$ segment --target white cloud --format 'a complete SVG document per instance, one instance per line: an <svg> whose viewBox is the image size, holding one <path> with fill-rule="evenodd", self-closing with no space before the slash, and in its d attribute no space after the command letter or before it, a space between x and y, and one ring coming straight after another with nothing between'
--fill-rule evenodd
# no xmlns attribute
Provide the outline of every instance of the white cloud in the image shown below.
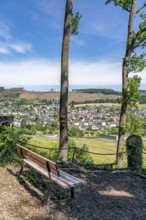
<svg viewBox="0 0 146 220"><path fill-rule="evenodd" d="M45 83L52 84L58 84L59 82L58 78L59 76L59 66L58 64L54 62L50 63L49 61L45 60L32 60L28 61L14 62L4 63L0 63L0 73L1 71L0 78L0 85L26 85L47 84Z"/></svg>
<svg viewBox="0 0 146 220"><path fill-rule="evenodd" d="M31 51L32 47L33 46L29 43L21 42L15 42L17 43L12 43L7 45L16 52L19 53L25 53L29 51Z"/></svg>
<svg viewBox="0 0 146 220"><path fill-rule="evenodd" d="M49 61L45 59L41 59L39 60L35 60L4 63L0 63L0 85L44 85L48 84L49 85L60 84L60 61ZM94 61L96 62L88 61L70 61L69 79L69 83L73 85L102 85L100 86L109 85L121 85L121 68L122 68L120 63L112 63L104 61ZM142 83L146 85L146 71L141 72L142 79Z"/></svg>
<svg viewBox="0 0 146 220"><path fill-rule="evenodd" d="M30 52L32 49L32 44L31 44L27 42L23 42L14 40L14 38L11 33L10 30L10 28L6 25L4 23L0 23L0 35L3 39L4 40L0 41L0 54L7 54L7 55L11 54L12 51L16 53L20 53L23 54L27 52Z"/></svg>

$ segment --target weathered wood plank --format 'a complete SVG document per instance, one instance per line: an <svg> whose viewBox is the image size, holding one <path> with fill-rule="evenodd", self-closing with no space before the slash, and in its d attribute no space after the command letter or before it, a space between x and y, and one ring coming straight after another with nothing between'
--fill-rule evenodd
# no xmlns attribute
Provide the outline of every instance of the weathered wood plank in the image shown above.
<svg viewBox="0 0 146 220"><path fill-rule="evenodd" d="M23 158L24 163L28 165L28 166L36 171L48 179L49 179L56 184L65 189L66 188L74 188L74 186L84 184L86 184L86 182L67 173L57 168L57 164L54 162L48 159L43 157L32 151L18 144L17 145L17 149L18 153L20 153L24 159Z"/></svg>
<svg viewBox="0 0 146 220"><path fill-rule="evenodd" d="M56 173L56 175L59 175L59 172L56 170L58 170L57 165L56 163L48 159L43 157L40 155L39 155L32 151L18 144L16 144L18 153L22 155L22 156L31 160L38 164L44 168L47 168L47 162L49 166L51 172ZM53 171L54 170L56 171Z"/></svg>
<svg viewBox="0 0 146 220"><path fill-rule="evenodd" d="M33 162L28 160L29 159L24 159L24 161L28 166L41 174L48 179L50 179L49 175L47 171L47 170L44 169L38 165ZM64 188L69 188L69 185L65 183L61 180L60 180L58 176L57 176L52 173L50 173L51 177L51 181L55 182L57 184L61 187Z"/></svg>
<svg viewBox="0 0 146 220"><path fill-rule="evenodd" d="M78 185L79 184L86 184L86 181L84 181L69 174L64 172L63 171L59 169L60 176L61 176L73 182L75 182L73 183Z"/></svg>

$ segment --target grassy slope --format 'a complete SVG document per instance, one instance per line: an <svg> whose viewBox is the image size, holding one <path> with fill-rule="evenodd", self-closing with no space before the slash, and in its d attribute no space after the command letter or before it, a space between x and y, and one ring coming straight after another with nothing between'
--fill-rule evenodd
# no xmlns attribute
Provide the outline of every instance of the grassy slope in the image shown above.
<svg viewBox="0 0 146 220"><path fill-rule="evenodd" d="M77 147L82 147L85 143L90 152L101 153L105 154L108 153L116 153L116 143L115 141L107 140L99 138L91 139L80 139L74 138L71 140L75 141ZM54 144L59 144L59 141L56 139L43 138L39 138L34 136L29 142L31 144L43 147L47 147L48 149L54 147ZM90 155L95 163L111 163L115 162L116 158L115 155L100 155L90 154ZM144 156L144 164L146 167L146 153ZM126 166L126 156L124 156L124 166ZM146 147L146 140L144 143L145 149Z"/></svg>
<svg viewBox="0 0 146 220"><path fill-rule="evenodd" d="M108 140L100 139L101 138L91 139L82 139L72 138L71 140L75 141L77 147L81 147L85 144L90 152L101 153L105 154L108 153L115 153L116 151L116 142ZM33 137L29 142L29 143L34 145L43 147L47 147L48 149L53 147L53 145L57 143L59 146L59 141L55 139L55 140L47 138L43 138ZM115 161L115 156L105 156L90 154L90 155L95 162L98 163L111 163Z"/></svg>

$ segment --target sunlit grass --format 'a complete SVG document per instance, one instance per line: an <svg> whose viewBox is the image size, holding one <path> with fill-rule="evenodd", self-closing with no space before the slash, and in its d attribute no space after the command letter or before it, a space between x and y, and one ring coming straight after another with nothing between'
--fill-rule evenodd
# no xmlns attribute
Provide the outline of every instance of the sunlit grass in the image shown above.
<svg viewBox="0 0 146 220"><path fill-rule="evenodd" d="M39 138L41 137L37 137L33 136L29 141L28 143L33 145L49 148L51 148L52 145L58 143L58 140L54 139L51 139L43 137Z"/></svg>
<svg viewBox="0 0 146 220"><path fill-rule="evenodd" d="M70 140L73 140L78 148L83 147L81 146L85 145L88 147L88 151L90 152L102 154L112 154L112 153L116 154L116 150L117 142L115 141L98 138L91 139L81 138L70 138ZM47 149L54 147L55 144L57 144L59 148L59 139L51 139L43 137L42 138L34 136L33 136L31 140L29 140L29 144L49 148ZM90 157L92 158L93 162L97 164L101 164L114 163L116 160L116 155L98 155L90 153ZM125 153L124 155L123 166L126 167L127 165L127 158ZM146 154L143 154L143 159L144 157L143 164L145 168L146 166ZM144 146L146 149L146 141L144 141ZM126 151L126 149L123 150Z"/></svg>
<svg viewBox="0 0 146 220"><path fill-rule="evenodd" d="M118 103L86 103L84 104L74 104L74 107L78 107L89 106L110 106L108 107L116 106L120 106L120 104ZM138 104L138 106L142 108L146 108L146 104Z"/></svg>
<svg viewBox="0 0 146 220"><path fill-rule="evenodd" d="M83 104L74 104L74 107L78 107L89 106L120 106L120 104L118 103L87 103Z"/></svg>

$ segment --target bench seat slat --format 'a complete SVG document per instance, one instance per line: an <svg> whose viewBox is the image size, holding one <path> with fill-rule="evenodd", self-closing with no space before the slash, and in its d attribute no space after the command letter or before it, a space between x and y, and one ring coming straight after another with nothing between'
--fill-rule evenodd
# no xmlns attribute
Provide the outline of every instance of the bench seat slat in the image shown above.
<svg viewBox="0 0 146 220"><path fill-rule="evenodd" d="M76 184L73 182L61 176L55 176L56 178L60 180L66 184L70 187L74 187ZM52 174L51 172L51 176L52 178Z"/></svg>
<svg viewBox="0 0 146 220"><path fill-rule="evenodd" d="M50 179L47 170L44 169L38 165L31 161L27 159L24 159L24 162L29 166L38 172L43 175L48 179ZM57 184L61 187L64 188L70 188L70 186L64 182L60 180L58 176L57 176L52 173L50 173L51 177L51 181L55 182Z"/></svg>
<svg viewBox="0 0 146 220"><path fill-rule="evenodd" d="M75 185L86 184L86 182L71 175L67 173L66 173L59 169L59 172L60 176L61 176L73 182Z"/></svg>
<svg viewBox="0 0 146 220"><path fill-rule="evenodd" d="M86 182L71 175L65 172L58 168L56 163L24 147L18 144L16 144L17 146L17 152L21 154L23 158L24 164L28 165L28 166L42 175L46 178L48 179L59 186L64 189L66 188L70 188L71 190L71 196L73 199L73 188L77 185L86 184ZM20 172L19 177L22 171L21 169Z"/></svg>
<svg viewBox="0 0 146 220"><path fill-rule="evenodd" d="M68 184L68 187L64 186L65 188L72 187L73 187L77 184L74 182L69 180L69 177L68 179L64 178L66 177L53 175L53 173L50 173L51 177L52 179L53 177L53 180L57 182L58 181L60 181L66 184L67 186ZM46 169L44 169L37 164L34 163L34 162L27 160L29 159L24 159L24 162L32 167L33 165L33 168L42 174L47 178L49 178L49 177L48 173Z"/></svg>

